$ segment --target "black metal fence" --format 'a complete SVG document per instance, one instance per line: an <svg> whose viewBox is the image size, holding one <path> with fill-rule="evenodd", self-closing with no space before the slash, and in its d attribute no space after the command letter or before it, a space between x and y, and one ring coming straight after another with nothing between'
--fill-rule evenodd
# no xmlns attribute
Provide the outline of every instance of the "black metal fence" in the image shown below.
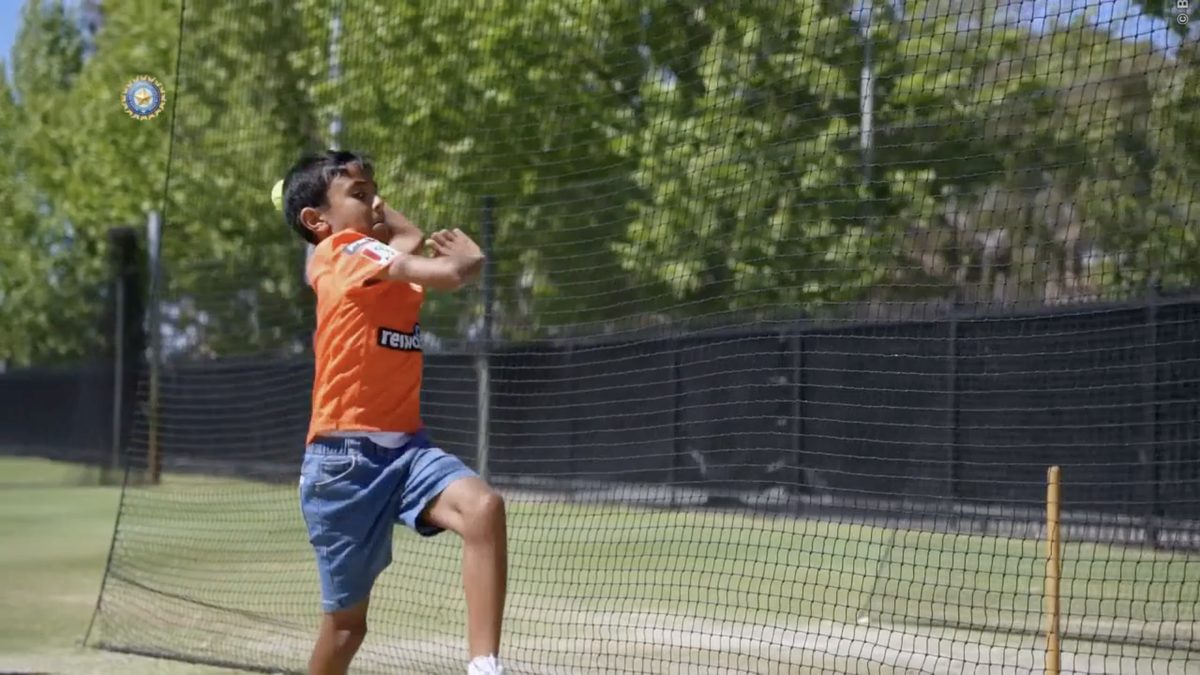
<svg viewBox="0 0 1200 675"><path fill-rule="evenodd" d="M103 337L94 362L70 368L52 369L26 369L0 374L0 455L30 456L66 461L88 468L104 470L85 474L53 473L54 478L88 482L120 480L123 455L132 438L143 355L145 350L143 272L137 234L131 228L119 227L109 230L109 282L102 292L103 301L96 308L96 328ZM22 485L30 476L0 474L0 485Z"/></svg>
<svg viewBox="0 0 1200 675"><path fill-rule="evenodd" d="M823 327L790 326L618 341L579 341L497 349L488 358L490 387L489 470L494 479L544 489L577 489L581 486L671 486L727 496L778 493L813 500L827 495L846 500L933 500L939 503L1041 508L1046 466L1063 467L1065 508L1150 522L1200 521L1200 349L1200 301L1188 299L1133 306L1076 308L1048 314L1003 317L971 316L924 322ZM192 362L163 369L157 437L165 469L230 474L293 481L308 420L312 366L308 359ZM56 372L16 372L0 377L0 449L94 464L112 457L112 368L100 367ZM427 357L423 414L442 446L471 460L476 455L479 402L477 357L467 354L432 354ZM140 399L129 445L130 459L141 465L146 445L146 402Z"/></svg>
<svg viewBox="0 0 1200 675"><path fill-rule="evenodd" d="M112 435L114 387L112 365L95 364L75 368L58 370L38 369L11 371L0 376L0 452L7 455L41 457L101 467L112 463L113 439Z"/></svg>

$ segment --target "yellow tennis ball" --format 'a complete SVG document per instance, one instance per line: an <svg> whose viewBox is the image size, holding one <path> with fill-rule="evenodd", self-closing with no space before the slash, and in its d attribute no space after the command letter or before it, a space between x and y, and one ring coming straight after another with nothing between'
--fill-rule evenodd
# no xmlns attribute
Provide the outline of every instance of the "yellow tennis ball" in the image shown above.
<svg viewBox="0 0 1200 675"><path fill-rule="evenodd" d="M271 193L271 198L275 208L279 211L283 211L284 181L280 179L274 186Z"/></svg>

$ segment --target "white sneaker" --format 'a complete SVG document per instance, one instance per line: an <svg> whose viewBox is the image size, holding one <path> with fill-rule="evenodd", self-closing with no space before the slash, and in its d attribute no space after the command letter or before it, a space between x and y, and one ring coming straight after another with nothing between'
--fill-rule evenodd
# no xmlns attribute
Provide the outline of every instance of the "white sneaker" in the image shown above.
<svg viewBox="0 0 1200 675"><path fill-rule="evenodd" d="M477 657L470 662L467 671L468 675L505 675L505 671L495 656L490 655Z"/></svg>

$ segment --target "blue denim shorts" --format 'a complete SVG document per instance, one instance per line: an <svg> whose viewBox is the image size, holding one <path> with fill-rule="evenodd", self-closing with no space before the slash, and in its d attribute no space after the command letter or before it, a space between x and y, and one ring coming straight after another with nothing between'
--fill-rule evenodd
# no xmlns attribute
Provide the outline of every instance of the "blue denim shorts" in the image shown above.
<svg viewBox="0 0 1200 675"><path fill-rule="evenodd" d="M300 487L301 508L316 555L324 612L345 610L367 599L377 577L392 562L392 536L395 523L400 522L424 536L436 536L441 530L419 521L419 516L432 500L456 480L477 475L457 458L432 445L425 432L418 432L401 448L385 448L364 437L318 438L307 446L301 470Z"/></svg>

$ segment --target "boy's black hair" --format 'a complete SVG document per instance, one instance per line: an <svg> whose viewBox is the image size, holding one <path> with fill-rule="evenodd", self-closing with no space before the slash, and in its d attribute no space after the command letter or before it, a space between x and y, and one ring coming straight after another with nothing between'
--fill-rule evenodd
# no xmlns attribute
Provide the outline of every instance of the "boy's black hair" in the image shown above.
<svg viewBox="0 0 1200 675"><path fill-rule="evenodd" d="M324 152L306 155L300 159L292 166L284 180L283 212L285 220L300 236L313 245L319 243L317 236L300 221L300 214L304 208L320 208L328 206L328 189L334 178L347 174L347 167L358 166L368 177L373 175L373 164L369 158L359 153L332 150Z"/></svg>

